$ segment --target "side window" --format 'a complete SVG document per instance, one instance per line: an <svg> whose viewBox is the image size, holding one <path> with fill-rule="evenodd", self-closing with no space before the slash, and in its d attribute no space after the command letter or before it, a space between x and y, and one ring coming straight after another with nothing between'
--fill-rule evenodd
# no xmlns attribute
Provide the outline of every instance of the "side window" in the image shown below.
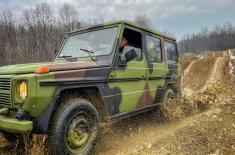
<svg viewBox="0 0 235 155"><path fill-rule="evenodd" d="M142 59L142 36L140 32L138 32L125 28L127 29L124 29L123 35L120 41L119 58L122 61L130 62L131 61L141 61Z"/></svg>
<svg viewBox="0 0 235 155"><path fill-rule="evenodd" d="M152 36L148 36L147 34L146 39L146 43L147 53L148 61L151 63L158 63L162 62L161 49L161 40L158 38Z"/></svg>
<svg viewBox="0 0 235 155"><path fill-rule="evenodd" d="M167 54L167 57L168 63L177 63L178 61L178 56L176 46L176 44L168 42L165 42L165 50Z"/></svg>

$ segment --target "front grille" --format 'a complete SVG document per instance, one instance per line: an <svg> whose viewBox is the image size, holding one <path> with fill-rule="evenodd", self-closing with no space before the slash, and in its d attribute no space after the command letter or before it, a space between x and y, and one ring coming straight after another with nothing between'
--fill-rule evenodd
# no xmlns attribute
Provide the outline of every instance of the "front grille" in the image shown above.
<svg viewBox="0 0 235 155"><path fill-rule="evenodd" d="M7 106L11 106L11 79L9 78L0 78L0 105Z"/></svg>

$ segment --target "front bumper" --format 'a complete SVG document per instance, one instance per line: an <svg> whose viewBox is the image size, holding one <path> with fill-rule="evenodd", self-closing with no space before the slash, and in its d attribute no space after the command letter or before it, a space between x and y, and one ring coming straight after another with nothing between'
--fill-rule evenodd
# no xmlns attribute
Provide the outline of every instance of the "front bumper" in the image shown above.
<svg viewBox="0 0 235 155"><path fill-rule="evenodd" d="M33 123L32 121L20 120L14 118L10 118L5 116L0 116L0 130L1 130L12 133L26 134L31 132L33 128ZM0 115L1 113L2 112L7 110L0 109Z"/></svg>

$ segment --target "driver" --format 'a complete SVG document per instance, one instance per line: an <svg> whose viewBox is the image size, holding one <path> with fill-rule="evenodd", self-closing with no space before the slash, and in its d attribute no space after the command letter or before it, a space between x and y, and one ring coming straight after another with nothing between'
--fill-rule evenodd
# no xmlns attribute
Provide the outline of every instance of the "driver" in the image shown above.
<svg viewBox="0 0 235 155"><path fill-rule="evenodd" d="M128 45L128 40L123 36L120 42L119 53L119 60L122 60L122 56L123 52L125 46Z"/></svg>
<svg viewBox="0 0 235 155"><path fill-rule="evenodd" d="M125 45L126 46L128 44L128 40L123 36L120 42L120 50L122 47L123 49Z"/></svg>

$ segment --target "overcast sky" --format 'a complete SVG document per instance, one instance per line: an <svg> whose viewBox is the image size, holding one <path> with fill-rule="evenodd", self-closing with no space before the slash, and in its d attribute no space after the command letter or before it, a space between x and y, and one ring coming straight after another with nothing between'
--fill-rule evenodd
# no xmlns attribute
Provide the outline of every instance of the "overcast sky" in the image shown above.
<svg viewBox="0 0 235 155"><path fill-rule="evenodd" d="M206 26L210 28L213 28L215 24L222 24L227 22L231 22L235 26L235 0L0 0L0 9L11 9L17 13L17 15L20 15L22 10L33 7L37 4L44 2L47 2L53 9L55 14L64 2L67 2L71 4L77 9L79 13L79 17L84 20L88 18L96 18L99 16L103 16L106 21L113 19L133 19L137 15L141 15L145 14L151 18L153 25L162 31L168 31L173 34L178 38L180 38L185 34L189 32L198 32L201 28Z"/></svg>

